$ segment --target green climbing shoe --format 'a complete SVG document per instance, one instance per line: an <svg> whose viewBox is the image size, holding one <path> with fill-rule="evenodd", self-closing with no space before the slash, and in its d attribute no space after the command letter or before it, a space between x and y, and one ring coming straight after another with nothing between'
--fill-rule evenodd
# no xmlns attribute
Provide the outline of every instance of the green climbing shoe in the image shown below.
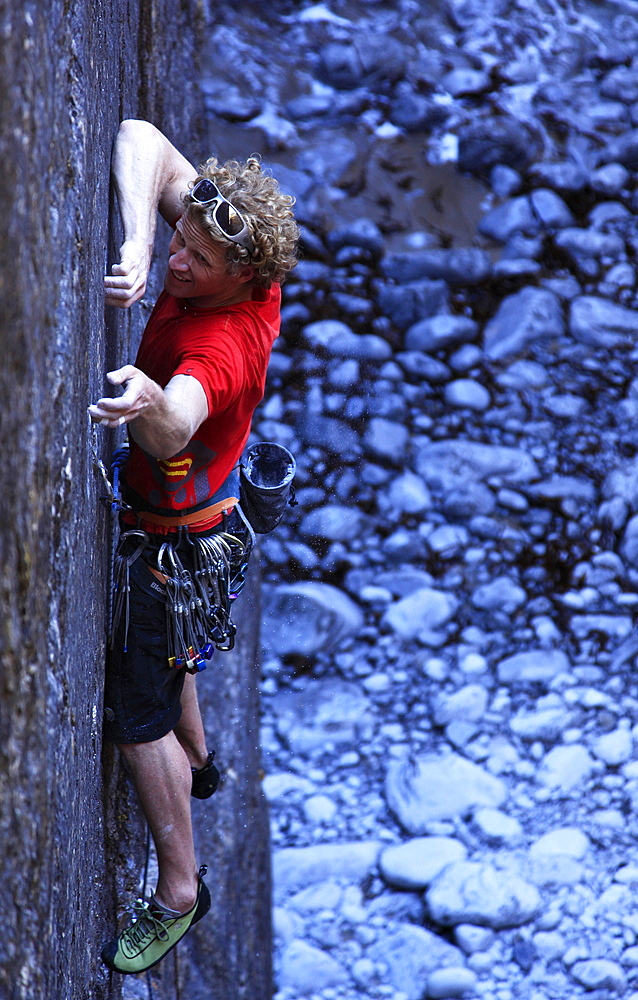
<svg viewBox="0 0 638 1000"><path fill-rule="evenodd" d="M203 881L207 868L203 865L199 872L197 898L192 908L185 913L173 917L156 907L152 900L138 900L132 909L136 917L130 926L103 947L101 955L103 961L111 970L124 974L134 974L146 971L164 958L195 923L207 913L211 904L210 893Z"/></svg>

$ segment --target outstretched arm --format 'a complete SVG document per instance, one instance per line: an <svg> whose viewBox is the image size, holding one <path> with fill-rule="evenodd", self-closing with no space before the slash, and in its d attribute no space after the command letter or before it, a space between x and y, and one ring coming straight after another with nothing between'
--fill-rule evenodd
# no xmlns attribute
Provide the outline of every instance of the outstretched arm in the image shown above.
<svg viewBox="0 0 638 1000"><path fill-rule="evenodd" d="M158 208L164 219L173 224L182 212L181 197L197 174L195 169L156 127L145 121L130 119L122 122L115 143L112 161L112 173L123 223L124 239L120 252L120 261L113 266L112 274L105 277L106 304L127 308L144 295L153 249Z"/></svg>
<svg viewBox="0 0 638 1000"><path fill-rule="evenodd" d="M104 397L88 408L92 420L110 427L116 427L130 422L130 430L135 440L144 450L158 459L169 458L181 451L188 443L199 426L208 417L208 404L206 395L200 382L192 376L180 374L174 376L164 389L131 364L107 374L110 384L123 386L124 394L114 398Z"/></svg>

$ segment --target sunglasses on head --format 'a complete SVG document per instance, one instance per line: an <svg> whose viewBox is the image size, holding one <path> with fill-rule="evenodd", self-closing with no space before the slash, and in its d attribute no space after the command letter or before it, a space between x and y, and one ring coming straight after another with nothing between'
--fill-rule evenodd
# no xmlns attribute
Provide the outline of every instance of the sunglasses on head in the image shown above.
<svg viewBox="0 0 638 1000"><path fill-rule="evenodd" d="M246 221L236 208L223 196L214 182L206 177L196 182L188 195L193 202L205 206L214 205L212 216L215 223L225 238L244 247L250 251L254 250L254 242L252 238Z"/></svg>

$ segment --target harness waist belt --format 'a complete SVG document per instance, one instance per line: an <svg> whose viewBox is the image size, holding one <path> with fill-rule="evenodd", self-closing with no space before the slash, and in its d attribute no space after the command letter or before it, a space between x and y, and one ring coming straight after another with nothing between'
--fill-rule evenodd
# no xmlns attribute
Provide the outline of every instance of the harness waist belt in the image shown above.
<svg viewBox="0 0 638 1000"><path fill-rule="evenodd" d="M238 502L239 498L231 496L193 513L173 516L164 516L144 511L135 511L136 516L140 519L151 524L166 527L174 527L195 525L209 521L217 515L221 515L223 511L233 508Z"/></svg>

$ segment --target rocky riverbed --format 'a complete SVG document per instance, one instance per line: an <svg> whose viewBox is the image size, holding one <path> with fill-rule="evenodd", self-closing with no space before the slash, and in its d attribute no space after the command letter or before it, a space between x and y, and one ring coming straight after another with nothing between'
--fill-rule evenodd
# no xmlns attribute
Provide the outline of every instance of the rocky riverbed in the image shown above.
<svg viewBox="0 0 638 1000"><path fill-rule="evenodd" d="M297 505L260 545L264 572L263 761L272 821L277 1000L414 1000L455 997L501 1000L638 997L638 853L636 848L638 701L634 621L638 595L638 324L636 277L638 242L638 2L439 0L435 3L329 0L320 4L248 3L212 16L204 87L211 144L223 156L259 151L296 200L303 237L303 259L285 287L284 327L272 359L267 396L254 421L256 438L280 441L298 457Z"/></svg>

